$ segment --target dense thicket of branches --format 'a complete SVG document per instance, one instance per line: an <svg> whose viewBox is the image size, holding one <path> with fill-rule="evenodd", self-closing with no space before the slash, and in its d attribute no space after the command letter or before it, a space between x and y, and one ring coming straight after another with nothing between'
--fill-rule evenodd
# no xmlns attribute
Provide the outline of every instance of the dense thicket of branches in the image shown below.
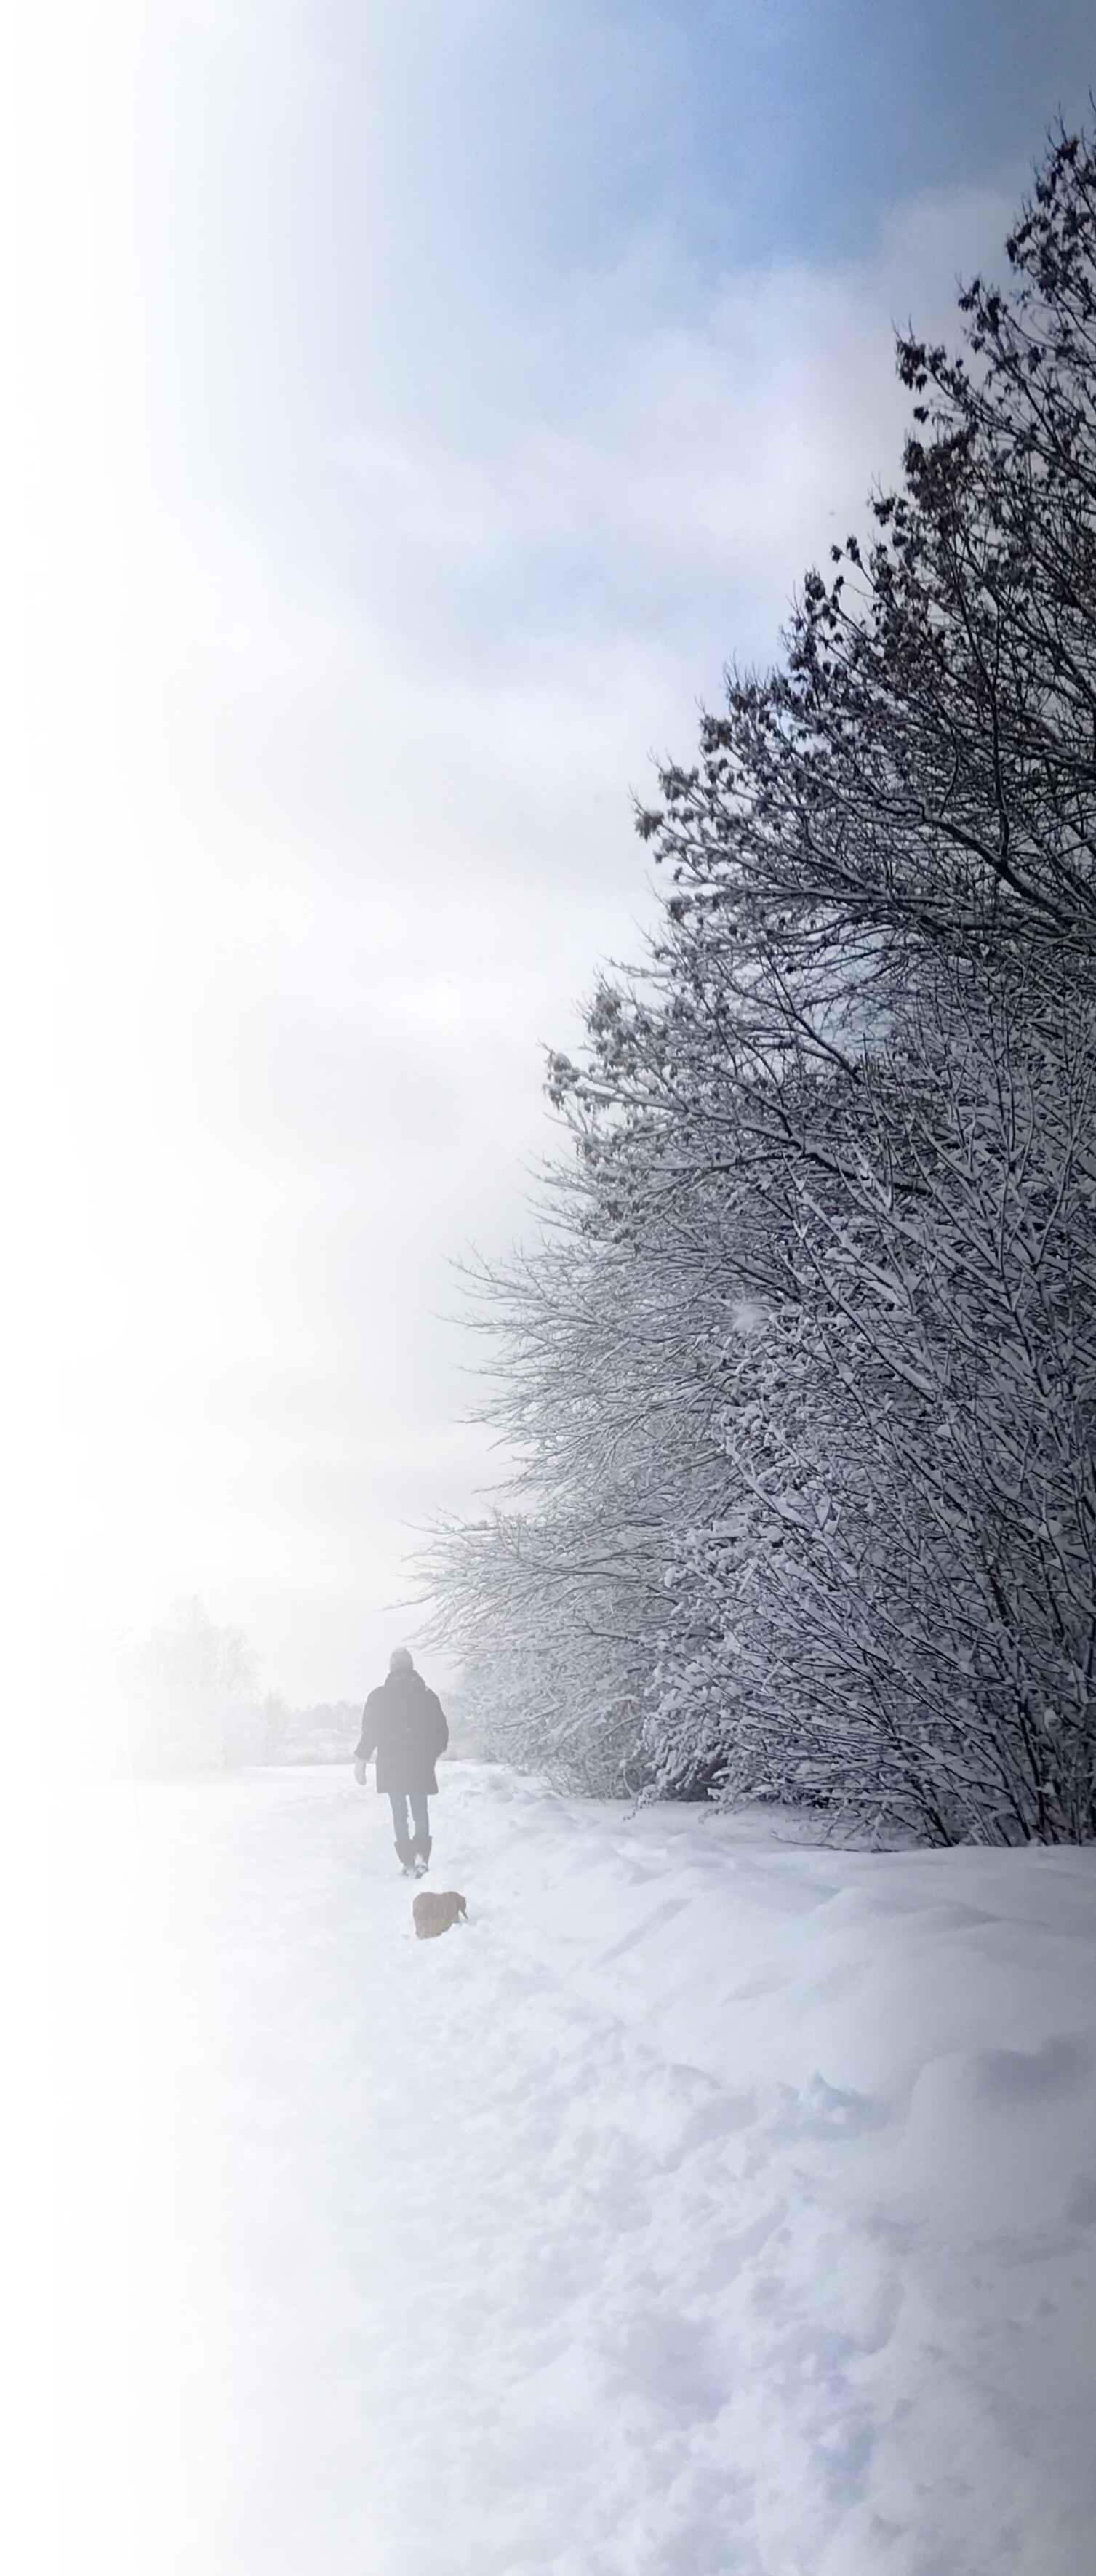
<svg viewBox="0 0 1096 2576"><path fill-rule="evenodd" d="M900 490L874 502L871 547L850 541L805 582L777 672L730 675L724 712L704 719L698 764L661 775L661 803L639 823L668 879L661 930L641 980L607 979L593 998L583 1060L552 1059L549 1083L577 1148L553 1182L545 1251L482 1287L481 1319L496 1336L494 1415L522 1462L510 1513L441 1534L433 1566L442 1623L466 1651L470 1679L498 1747L602 1786L622 1777L681 1795L775 1794L908 1824L935 1839L1087 1838L1096 1829L1096 838L1096 148L1059 136L1009 244L1010 294L976 283L963 295L966 355L901 341L898 368L917 401Z"/></svg>

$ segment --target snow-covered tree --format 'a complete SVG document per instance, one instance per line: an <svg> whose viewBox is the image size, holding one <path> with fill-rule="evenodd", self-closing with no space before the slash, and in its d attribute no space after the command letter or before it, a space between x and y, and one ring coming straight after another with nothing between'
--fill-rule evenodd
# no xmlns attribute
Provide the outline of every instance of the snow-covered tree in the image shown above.
<svg viewBox="0 0 1096 2576"><path fill-rule="evenodd" d="M144 1635L122 1641L116 1654L113 1696L120 1715L124 1752L139 1771L156 1772L208 1767L235 1767L263 1759L267 1724L256 1692L257 1662L241 1630L217 1627L196 1597L176 1599Z"/></svg>
<svg viewBox="0 0 1096 2576"><path fill-rule="evenodd" d="M875 499L872 545L851 540L805 582L780 671L729 678L726 709L703 722L699 765L661 773L662 802L640 825L669 879L661 928L640 979L602 981L581 1060L552 1059L549 1084L577 1147L543 1252L494 1285L483 1312L501 1334L494 1415L521 1459L514 1513L442 1536L434 1569L442 1611L502 1691L510 1746L540 1758L560 1747L599 1784L613 1761L669 1790L793 1795L909 1820L933 1837L1082 1837L1096 1829L1096 1492L1092 1468L1096 1362L1096 977L1096 153L1060 136L1010 242L1012 298L976 282L965 296L967 358L902 341L898 366L918 399L900 492Z"/></svg>

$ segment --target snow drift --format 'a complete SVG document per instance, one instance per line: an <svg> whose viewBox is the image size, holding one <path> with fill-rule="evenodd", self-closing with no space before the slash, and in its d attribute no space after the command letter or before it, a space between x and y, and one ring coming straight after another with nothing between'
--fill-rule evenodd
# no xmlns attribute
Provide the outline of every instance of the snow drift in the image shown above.
<svg viewBox="0 0 1096 2576"><path fill-rule="evenodd" d="M99 2144L114 2177L101 2277L124 2326L83 2387L88 2436L106 2467L98 2511L104 2564L161 2576L484 2576L1044 2576L1088 2576L1096 2517L1094 2283L1096 2220L1096 1854L1068 1849L851 1852L808 1847L778 1820L568 1801L500 1769L456 1762L442 1775L433 1881L465 1890L470 1921L442 1943L417 1943L380 1803L334 1772L272 1773L143 1791L97 1829L105 1986L114 1996Z"/></svg>

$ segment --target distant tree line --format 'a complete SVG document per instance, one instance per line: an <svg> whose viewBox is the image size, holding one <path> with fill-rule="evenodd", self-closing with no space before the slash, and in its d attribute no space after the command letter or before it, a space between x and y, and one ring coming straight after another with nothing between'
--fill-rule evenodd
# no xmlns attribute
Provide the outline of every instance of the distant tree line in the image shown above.
<svg viewBox="0 0 1096 2576"><path fill-rule="evenodd" d="M1096 147L1060 132L1008 242L1009 292L975 281L961 296L964 354L902 338L897 366L915 401L900 487L871 501L871 542L851 538L803 583L776 671L729 673L725 707L703 720L695 765L667 768L639 827L667 881L659 926L641 973L599 983L580 1060L550 1059L550 1093L571 1131L567 1157L547 1179L539 1245L478 1285L477 1321L491 1342L486 1410L520 1462L505 1509L440 1531L429 1564L441 1630L463 1650L466 1686L492 1748L593 1789L810 1801L832 1817L910 1829L935 1842L1088 1839L1096 1816Z"/></svg>
<svg viewBox="0 0 1096 2576"><path fill-rule="evenodd" d="M293 1707L279 1694L258 1692L258 1660L240 1629L216 1626L197 1598L177 1598L144 1633L112 1635L102 1639L86 1681L93 1707L94 1753L106 1770L142 1777L169 1777L198 1771L349 1760L361 1714L356 1705L343 1702Z"/></svg>

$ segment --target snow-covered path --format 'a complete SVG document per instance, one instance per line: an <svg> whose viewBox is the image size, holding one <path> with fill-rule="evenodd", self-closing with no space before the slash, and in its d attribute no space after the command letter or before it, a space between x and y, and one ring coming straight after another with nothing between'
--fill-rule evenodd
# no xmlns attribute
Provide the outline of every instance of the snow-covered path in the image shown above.
<svg viewBox="0 0 1096 2576"><path fill-rule="evenodd" d="M107 2144L119 2178L106 2255L126 2327L100 2396L110 2485L130 2498L108 2555L129 2576L617 2576L1089 2576L1096 2559L1096 1855L1076 1852L855 1855L782 1843L768 1830L692 1811L586 1807L478 1765L446 1765L431 1884L465 1891L471 1922L436 1942L417 1944L380 1803L338 1771L271 1773L140 1794L139 1816L118 1804L102 1849L112 1908L104 1958L114 2009ZM118 2420L129 2411L129 2461L120 2464Z"/></svg>

